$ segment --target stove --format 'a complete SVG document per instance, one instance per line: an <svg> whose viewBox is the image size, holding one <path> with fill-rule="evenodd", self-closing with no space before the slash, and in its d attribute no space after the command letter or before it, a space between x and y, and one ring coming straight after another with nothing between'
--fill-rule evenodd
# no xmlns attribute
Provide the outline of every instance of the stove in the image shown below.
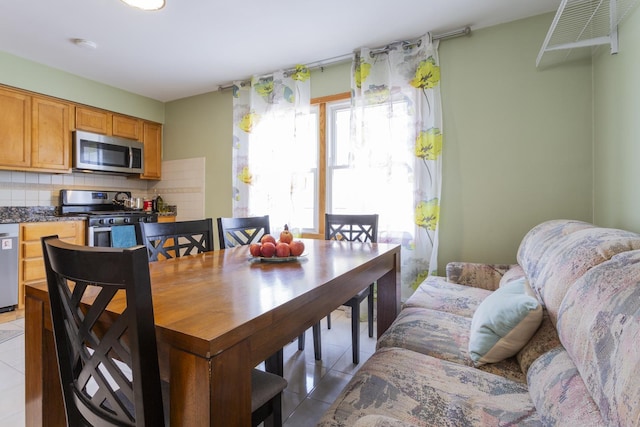
<svg viewBox="0 0 640 427"><path fill-rule="evenodd" d="M87 216L86 241L89 246L111 246L111 227L129 225L134 226L138 245L142 243L139 223L145 222L157 222L157 213L142 210L125 208L124 201L131 198L131 191L74 190L62 189L60 193L58 211L58 215L65 216Z"/></svg>

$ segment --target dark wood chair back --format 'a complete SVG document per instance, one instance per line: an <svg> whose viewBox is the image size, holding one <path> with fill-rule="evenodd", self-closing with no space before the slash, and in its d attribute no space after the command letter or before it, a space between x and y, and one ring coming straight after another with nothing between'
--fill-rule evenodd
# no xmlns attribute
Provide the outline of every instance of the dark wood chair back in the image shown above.
<svg viewBox="0 0 640 427"><path fill-rule="evenodd" d="M143 246L126 249L80 246L63 242L55 236L42 237L42 242L56 349L68 426L164 426L163 404L147 253ZM124 294L127 306L120 315L107 312L107 307L116 294Z"/></svg>
<svg viewBox="0 0 640 427"><path fill-rule="evenodd" d="M239 218L225 218L223 217L217 218L218 233L220 249L229 248L242 245L248 245L255 242L259 242L263 235L270 234L270 228L269 215L264 216Z"/></svg>
<svg viewBox="0 0 640 427"><path fill-rule="evenodd" d="M378 214L355 215L345 214L325 214L325 240L339 240L377 243L378 227Z"/></svg>
<svg viewBox="0 0 640 427"><path fill-rule="evenodd" d="M211 218L206 219L186 221L159 223L141 223L141 229L142 239L147 248L149 261L155 261L205 252L213 251L213 227Z"/></svg>

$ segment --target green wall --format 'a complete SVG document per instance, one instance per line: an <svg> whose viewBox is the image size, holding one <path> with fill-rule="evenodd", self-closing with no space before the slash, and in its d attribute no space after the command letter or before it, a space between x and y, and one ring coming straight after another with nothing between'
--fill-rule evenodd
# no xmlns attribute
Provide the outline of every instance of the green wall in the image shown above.
<svg viewBox="0 0 640 427"><path fill-rule="evenodd" d="M523 236L531 227L545 220L557 218L592 220L592 185L591 70L590 60L541 71L536 69L535 60L553 18L553 13L473 32L469 38L459 38L443 41L439 50L442 79L442 92L444 115L443 180L439 259L440 273L445 262L456 260L483 262L515 262L516 251Z"/></svg>
<svg viewBox="0 0 640 427"><path fill-rule="evenodd" d="M444 132L442 215L440 234L440 270L448 261L514 262L517 247L525 232L539 222L554 218L573 218L639 230L637 185L640 173L634 165L638 149L633 143L640 133L639 114L640 87L634 77L640 75L639 16L637 10L624 24L620 33L620 55L600 55L593 61L574 62L542 71L535 68L535 59L553 17L549 14L475 31L470 36L442 41L439 50L442 73ZM213 92L170 102L165 104L0 52L0 83L164 123L164 160L170 160L203 156L207 159L205 215L213 217L231 215L231 182L232 100L230 91ZM312 96L317 97L349 91L349 62L312 71Z"/></svg>
<svg viewBox="0 0 640 427"><path fill-rule="evenodd" d="M592 189L591 66L589 61L544 71L535 70L535 59L553 17L548 14L474 32L471 36L442 41L439 48L442 73L442 90L444 117L444 148L442 214L439 263L442 273L445 262L456 260L487 262L515 262L515 254L521 238L532 226L544 220L565 217L592 221ZM205 154L207 166L205 215L213 217L231 215L231 94L227 91L211 93L168 103L166 108L165 159L180 159ZM316 97L350 91L350 62L312 71L312 96Z"/></svg>
<svg viewBox="0 0 640 427"><path fill-rule="evenodd" d="M619 27L619 54L610 55L608 47L601 47L594 59L594 205L594 221L599 225L627 229L640 232L640 134L640 8L636 8Z"/></svg>
<svg viewBox="0 0 640 427"><path fill-rule="evenodd" d="M83 78L49 67L30 61L0 51L0 84L6 85L88 105L161 123L164 123L164 103Z"/></svg>

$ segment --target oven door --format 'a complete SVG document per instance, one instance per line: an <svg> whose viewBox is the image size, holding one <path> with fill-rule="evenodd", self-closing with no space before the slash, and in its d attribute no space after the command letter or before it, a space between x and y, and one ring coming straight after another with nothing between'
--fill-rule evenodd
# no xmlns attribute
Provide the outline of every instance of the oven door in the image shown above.
<svg viewBox="0 0 640 427"><path fill-rule="evenodd" d="M104 247L112 247L112 238L111 234L112 226L107 226L102 225L98 226L89 226L87 229L87 246ZM134 226L136 243L138 246L142 242L140 225L136 223L137 224L131 224Z"/></svg>
<svg viewBox="0 0 640 427"><path fill-rule="evenodd" d="M90 226L87 230L87 242L88 246L105 247L111 247L111 226Z"/></svg>

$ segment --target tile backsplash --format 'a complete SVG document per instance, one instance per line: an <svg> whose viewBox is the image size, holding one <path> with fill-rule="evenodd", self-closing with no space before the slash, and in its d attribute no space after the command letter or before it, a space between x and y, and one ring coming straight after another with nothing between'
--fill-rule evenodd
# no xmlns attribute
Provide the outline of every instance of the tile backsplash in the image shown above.
<svg viewBox="0 0 640 427"><path fill-rule="evenodd" d="M133 197L152 198L155 189L169 205L177 205L178 220L199 219L204 218L204 206L205 158L195 158L182 160L162 161L162 181L150 181L135 179L129 179L123 176L82 173L58 174L12 171L0 171L0 206L13 207L58 206L60 189L87 189L125 191L131 191Z"/></svg>
<svg viewBox="0 0 640 427"><path fill-rule="evenodd" d="M162 181L151 183L149 191L153 194L154 190L162 197L164 202L168 204L177 206L177 215L176 220L180 221L201 219L205 217L204 207L205 193L205 157L197 158L179 160L163 161L162 166Z"/></svg>

